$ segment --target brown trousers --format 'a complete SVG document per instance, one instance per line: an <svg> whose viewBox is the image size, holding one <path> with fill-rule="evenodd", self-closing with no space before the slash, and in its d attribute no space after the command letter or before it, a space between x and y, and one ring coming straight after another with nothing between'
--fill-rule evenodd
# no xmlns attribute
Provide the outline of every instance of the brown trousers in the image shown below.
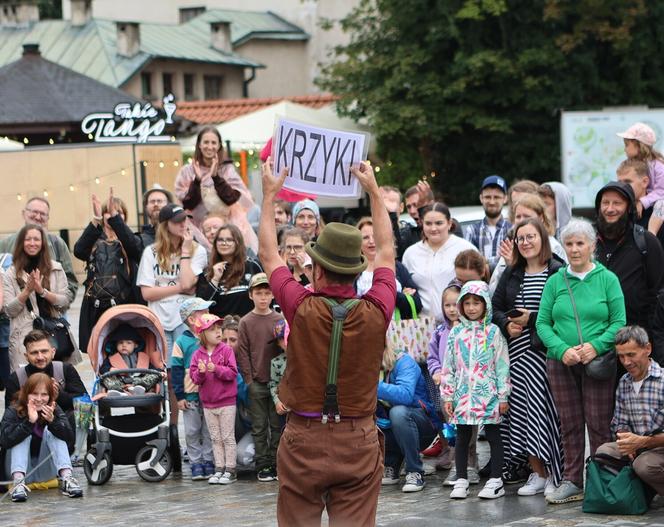
<svg viewBox="0 0 664 527"><path fill-rule="evenodd" d="M644 482L652 487L660 496L664 496L664 447L660 447L643 452L635 458L632 464L634 470L637 476ZM623 458L615 442L610 442L602 445L598 448L596 453L602 453L618 459Z"/></svg>
<svg viewBox="0 0 664 527"><path fill-rule="evenodd" d="M278 447L277 460L279 480L279 491L277 513L279 525L283 527L320 527L322 511L327 507L330 527L347 527L374 526L383 470L382 435L377 429L373 416L355 419L343 420L339 423L322 424L319 419L310 419L291 414Z"/></svg>

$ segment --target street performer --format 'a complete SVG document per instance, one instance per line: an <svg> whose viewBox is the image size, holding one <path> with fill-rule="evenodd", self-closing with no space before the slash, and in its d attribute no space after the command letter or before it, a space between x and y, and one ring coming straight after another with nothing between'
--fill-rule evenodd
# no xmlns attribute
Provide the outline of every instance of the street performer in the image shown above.
<svg viewBox="0 0 664 527"><path fill-rule="evenodd" d="M288 410L288 420L280 442L277 458L279 485L277 512L279 525L291 527L320 525L323 508L327 508L330 526L374 526L383 469L382 439L374 420L379 376L386 331L394 309L396 295L395 254L389 217L372 169L367 163L350 168L370 198L376 248L376 256L372 287L360 298L355 297L354 280L368 265L361 253L362 237L357 228L342 223L328 223L315 242L309 242L305 249L313 261L313 293L296 281L279 255L274 218L274 200L288 173L286 167L275 179L269 157L262 171L263 199L259 233L259 257L270 280L271 288L290 326L286 370L278 390L279 399Z"/></svg>

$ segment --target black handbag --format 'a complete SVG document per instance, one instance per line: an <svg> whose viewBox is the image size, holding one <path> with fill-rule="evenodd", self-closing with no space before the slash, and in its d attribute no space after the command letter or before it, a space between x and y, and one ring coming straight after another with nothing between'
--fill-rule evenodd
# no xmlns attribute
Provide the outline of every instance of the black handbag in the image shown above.
<svg viewBox="0 0 664 527"><path fill-rule="evenodd" d="M33 329L45 331L49 336L51 343L56 349L54 360L62 361L67 359L72 355L76 348L76 344L73 342L70 331L70 324L64 317L53 317L39 316L35 315L29 299L25 305L33 316Z"/></svg>
<svg viewBox="0 0 664 527"><path fill-rule="evenodd" d="M585 365L585 373L590 377L597 380L606 380L611 378L617 372L617 364L615 350L611 350L601 355L599 355L589 363ZM579 341L579 344L583 344L583 340L579 318L574 298L566 274L563 272L564 279L570 298L576 323Z"/></svg>

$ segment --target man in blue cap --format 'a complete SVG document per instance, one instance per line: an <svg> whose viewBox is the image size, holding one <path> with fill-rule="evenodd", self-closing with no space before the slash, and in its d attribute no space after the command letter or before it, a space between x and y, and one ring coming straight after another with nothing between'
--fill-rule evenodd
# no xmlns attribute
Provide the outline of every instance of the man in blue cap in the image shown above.
<svg viewBox="0 0 664 527"><path fill-rule="evenodd" d="M503 178L497 175L491 175L484 179L481 188L479 198L486 216L478 223L472 225L466 229L465 239L473 244L488 261L492 273L500 257L499 249L501 243L506 237L511 225L502 215L502 211L507 199L507 183Z"/></svg>

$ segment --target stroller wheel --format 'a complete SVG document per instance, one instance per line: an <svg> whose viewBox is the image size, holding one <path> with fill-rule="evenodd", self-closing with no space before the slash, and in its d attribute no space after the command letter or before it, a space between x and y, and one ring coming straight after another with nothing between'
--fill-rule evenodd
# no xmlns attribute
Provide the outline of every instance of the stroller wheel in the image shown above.
<svg viewBox="0 0 664 527"><path fill-rule="evenodd" d="M97 453L94 447L89 449L84 458L83 463L84 472L87 480L92 485L103 485L111 478L113 471L113 465L110 454L109 452L105 452L102 460L94 470L92 466L96 459Z"/></svg>
<svg viewBox="0 0 664 527"><path fill-rule="evenodd" d="M158 451L156 447L150 445L146 445L138 451L135 460L136 470L139 476L143 479L150 482L158 482L164 480L170 473L173 467L172 458L168 449L164 451L161 457L153 467L150 464L156 456Z"/></svg>

